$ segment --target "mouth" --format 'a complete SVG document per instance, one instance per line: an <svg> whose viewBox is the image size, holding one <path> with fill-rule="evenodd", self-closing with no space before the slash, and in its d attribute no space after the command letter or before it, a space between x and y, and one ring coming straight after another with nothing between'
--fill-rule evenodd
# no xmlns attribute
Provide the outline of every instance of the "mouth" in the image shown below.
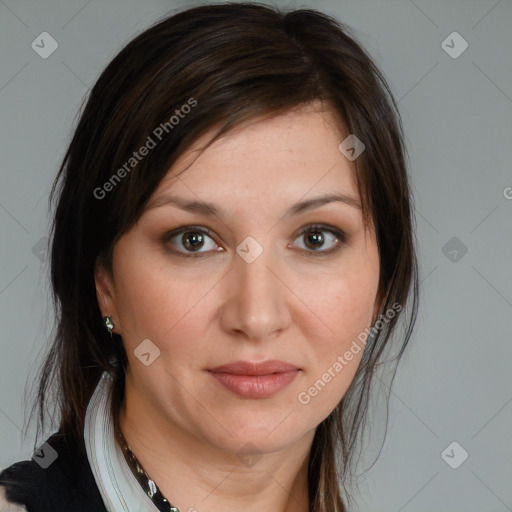
<svg viewBox="0 0 512 512"><path fill-rule="evenodd" d="M242 398L249 399L258 399L269 398L285 388L291 384L301 370L295 365L281 361L272 360L261 363L243 361L238 361L224 365L208 370L212 377L226 389L231 392Z"/></svg>

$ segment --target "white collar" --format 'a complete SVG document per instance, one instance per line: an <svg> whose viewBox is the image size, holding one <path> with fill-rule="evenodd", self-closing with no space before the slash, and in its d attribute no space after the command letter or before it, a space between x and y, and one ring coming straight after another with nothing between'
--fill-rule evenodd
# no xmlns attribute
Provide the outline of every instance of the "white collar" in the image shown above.
<svg viewBox="0 0 512 512"><path fill-rule="evenodd" d="M128 466L120 446L115 440L114 425L111 409L113 378L108 372L104 372L89 402L86 413L84 428L84 439L89 463L98 488L108 512L158 512L157 507L145 493Z"/></svg>

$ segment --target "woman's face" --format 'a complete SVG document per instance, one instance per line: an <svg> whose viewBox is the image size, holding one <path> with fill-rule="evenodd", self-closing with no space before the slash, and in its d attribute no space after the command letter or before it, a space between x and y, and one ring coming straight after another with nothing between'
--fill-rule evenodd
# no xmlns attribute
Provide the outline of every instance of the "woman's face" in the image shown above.
<svg viewBox="0 0 512 512"><path fill-rule="evenodd" d="M135 417L215 448L236 453L248 442L262 452L275 451L311 436L316 426L329 415L344 395L360 362L362 351L352 350L352 359L344 356L362 331L371 326L378 312L379 257L374 233L364 230L353 166L337 148L346 135L339 132L331 113L305 109L243 126L211 145L178 179L176 175L197 156L207 137L201 139L175 163L154 193L138 223L118 241L114 249L112 277L99 268L96 279L103 315L111 315L125 346L128 359L125 402ZM322 200L335 195L345 200Z"/></svg>

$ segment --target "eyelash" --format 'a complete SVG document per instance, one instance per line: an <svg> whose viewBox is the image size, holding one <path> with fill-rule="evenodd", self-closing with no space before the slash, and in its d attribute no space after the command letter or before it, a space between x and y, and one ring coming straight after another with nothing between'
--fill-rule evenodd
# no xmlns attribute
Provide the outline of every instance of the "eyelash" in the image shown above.
<svg viewBox="0 0 512 512"><path fill-rule="evenodd" d="M313 257L326 256L335 253L341 249L341 245L347 243L347 234L343 231L332 226L317 224L311 224L302 229L299 233L296 238L303 236L310 233L315 233L323 231L327 232L333 235L336 239L334 247L328 250L311 251L300 249L306 257ZM212 251L198 252L183 252L169 248L169 241L177 236L188 232L205 234L213 239L215 234L207 228L196 226L185 226L169 232L164 235L162 241L169 251L181 257L188 258L199 258L207 255Z"/></svg>

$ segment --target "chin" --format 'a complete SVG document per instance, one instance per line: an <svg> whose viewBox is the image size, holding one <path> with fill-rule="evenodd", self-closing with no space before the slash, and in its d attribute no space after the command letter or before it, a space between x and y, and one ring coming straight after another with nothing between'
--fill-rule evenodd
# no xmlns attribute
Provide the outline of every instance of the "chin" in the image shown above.
<svg viewBox="0 0 512 512"><path fill-rule="evenodd" d="M250 413L246 411L230 417L225 415L225 420L221 422L222 427L215 423L204 433L211 443L223 450L238 454L240 450L254 448L256 452L267 453L278 451L298 441L308 432L314 432L314 426L300 424L297 420L293 418L294 414L278 412L268 413Z"/></svg>

